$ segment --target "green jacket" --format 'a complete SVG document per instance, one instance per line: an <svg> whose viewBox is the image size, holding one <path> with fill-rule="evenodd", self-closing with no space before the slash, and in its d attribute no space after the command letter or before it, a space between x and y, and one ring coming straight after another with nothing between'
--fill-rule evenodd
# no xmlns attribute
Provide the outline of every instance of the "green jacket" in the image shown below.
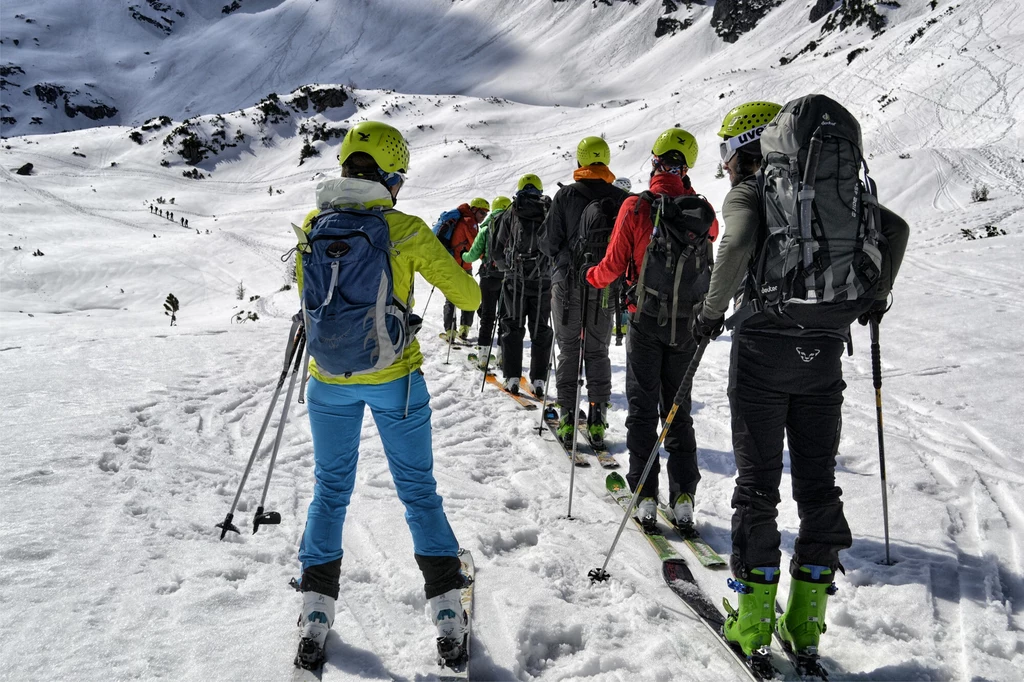
<svg viewBox="0 0 1024 682"><path fill-rule="evenodd" d="M483 258L481 266L478 270L478 274L483 277L499 277L503 275L493 265L488 252L489 229L494 219L508 209L503 209L490 212L481 224L477 235L470 250L463 257L464 262L470 263Z"/></svg>
<svg viewBox="0 0 1024 682"><path fill-rule="evenodd" d="M385 217L388 223L393 247L391 260L394 296L403 301L409 300L415 274L420 273L427 282L441 290L444 296L462 310L475 310L481 303L481 292L474 278L457 264L424 221L417 217L402 213L392 208L394 203L387 189L379 183L355 178L324 180L317 187L317 204L322 206L325 202L334 206L366 209L381 206L386 207ZM387 368L372 373L357 375L348 378L330 375L319 370L314 359L309 358L309 373L320 381L335 384L382 384L405 377L422 366L423 359L418 340L414 340L405 349L402 356ZM301 254L296 254L296 273L300 299L303 285ZM303 221L302 230L308 234L313 220L320 210L312 210ZM409 301L411 307L416 301Z"/></svg>

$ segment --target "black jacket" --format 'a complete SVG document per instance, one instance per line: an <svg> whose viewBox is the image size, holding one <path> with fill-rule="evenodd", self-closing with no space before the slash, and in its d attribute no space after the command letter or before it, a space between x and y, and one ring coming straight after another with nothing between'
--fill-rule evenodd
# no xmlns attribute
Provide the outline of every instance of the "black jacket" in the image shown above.
<svg viewBox="0 0 1024 682"><path fill-rule="evenodd" d="M560 282L567 278L570 261L570 250L578 234L580 220L584 210L591 200L612 197L620 203L628 195L625 191L603 180L597 179L584 179L562 187L556 192L543 226L540 250L552 259L552 283Z"/></svg>

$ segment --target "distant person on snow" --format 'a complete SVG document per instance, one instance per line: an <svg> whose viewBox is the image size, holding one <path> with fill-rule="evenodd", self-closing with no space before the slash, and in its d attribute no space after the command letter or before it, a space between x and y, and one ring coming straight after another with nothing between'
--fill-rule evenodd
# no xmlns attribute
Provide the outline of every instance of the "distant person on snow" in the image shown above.
<svg viewBox="0 0 1024 682"><path fill-rule="evenodd" d="M693 303L705 295L713 253L711 242L718 233L712 208L701 243L694 245L684 263L678 263L678 255L666 258L670 224L666 218L675 198L696 196L687 172L696 162L699 148L693 135L682 129L670 128L659 135L652 147L652 167L649 192L629 196L622 204L605 258L587 273L587 279L594 288L604 288L625 274L627 285L636 288L629 301L631 319L626 344L627 443L630 465L626 480L634 492L658 437L659 423L665 420L697 348L686 327ZM668 454L668 503L677 525L684 527L693 526L694 497L700 477L690 398L687 393L663 442ZM657 514L660 460L656 458L645 482L637 506L637 517L646 528L655 528ZM678 278L670 268L682 268Z"/></svg>
<svg viewBox="0 0 1024 682"><path fill-rule="evenodd" d="M478 197L451 210L443 213L434 229L438 237L459 265L468 273L472 273L472 265L463 258L470 250L478 233L479 225L490 211L490 206L486 199ZM450 341L457 337L464 341L468 340L469 331L473 321L473 310L461 310L458 331L455 327L455 304L446 299L443 309L443 320L446 340Z"/></svg>
<svg viewBox="0 0 1024 682"><path fill-rule="evenodd" d="M481 305L478 311L479 317L478 355L482 367L489 365L489 357L483 357L493 345L498 303L502 287L503 273L497 268L488 245L493 235L492 225L498 216L512 204L511 199L504 196L497 196L491 203L491 211L480 225L478 233L469 252L463 256L464 262L471 263L481 259L481 264L478 270L482 299ZM500 327L498 327L499 339L498 344L500 347Z"/></svg>
<svg viewBox="0 0 1024 682"><path fill-rule="evenodd" d="M876 215L867 201L860 215L849 210L865 192L860 182L860 129L855 119L837 103L821 95L798 99L784 108L769 102L747 102L727 112L720 129L722 162L732 186L723 203L725 230L706 300L694 307L692 332L696 343L719 336L724 326L724 315L735 292L744 285L743 305L730 321L733 332L728 391L737 474L733 499L731 567L739 606L727 618L724 631L749 656L767 652L777 623L779 634L797 654L816 657L828 598L834 591L840 550L851 547L852 538L835 478L835 458L839 447L844 384L841 363L851 320L880 322L907 243L909 228L902 219L882 207L877 216L880 233L877 268L868 267L871 256L866 249L855 256L854 240L830 239L825 249L816 240L811 268L789 269L801 262L799 245L785 254L796 241L785 235L795 222L776 209L800 213L796 191L776 193L774 178L785 176L785 187L794 187L788 164L780 170L772 159L807 158L812 131L825 129L811 210L813 235L835 236L838 229L861 230L867 217ZM780 536L776 522L783 465L784 438L788 443L793 494L801 521L790 566L791 586L786 610L776 623L775 605L781 570ZM821 300L870 271L878 283L874 295L818 304L818 294L807 290L807 276L821 286ZM804 299L788 307L778 284L789 271L793 297ZM861 262L862 268L848 277L840 268L851 271L851 262ZM773 196L772 219L765 214ZM805 177L802 163L796 179Z"/></svg>
<svg viewBox="0 0 1024 682"><path fill-rule="evenodd" d="M342 557L342 530L356 478L356 468L365 407L370 406L413 540L414 556L422 573L429 618L437 627L439 655L448 661L460 657L466 623L459 592L465 583L458 554L459 544L446 517L433 474L430 397L420 368L424 359L414 338L388 366L353 375L335 375L321 367L314 357L310 357L307 401L315 464L315 486L299 551L303 604L299 624L303 633L296 664L316 670L323 661L323 645L334 620ZM406 140L394 127L369 120L351 127L340 148L341 180L324 180L317 187L317 206L371 210L386 220L391 248L390 265L393 282L394 315L405 315L407 332L414 333L410 319L413 282L417 271L461 309L474 310L480 303L480 290L473 278L452 259L422 220L393 209L410 163ZM311 355L315 336L308 327L311 316L304 288L302 238L296 270L298 287L304 302ZM344 239L325 246L327 257L342 258L351 248ZM361 270L352 266L328 271L338 281ZM306 217L301 230L309 234L320 211L315 209ZM362 354L361 344L349 344L333 353ZM333 284L320 294L325 309L332 299ZM351 282L356 285L378 289L377 283ZM379 230L379 219L370 216L367 220ZM378 343L374 359L386 350ZM323 264L317 278L323 284ZM335 305L349 305L345 299ZM312 270L307 281L314 282Z"/></svg>
<svg viewBox="0 0 1024 682"><path fill-rule="evenodd" d="M581 329L586 321L585 346L582 350L589 408L587 414L587 429L590 441L596 448L604 448L604 437L607 426L606 409L611 396L611 366L608 347L611 339L615 302L618 295L617 279L604 289L594 290L585 279L587 268L597 263L604 254L619 208L628 194L612 184L616 178L609 168L611 154L607 141L593 135L580 141L577 148L577 167L573 174L574 183L558 188L544 224L541 250L552 259L552 319L558 344L558 361L556 369L556 388L560 414L557 437L570 447L576 429L577 391L581 337Z"/></svg>
<svg viewBox="0 0 1024 682"><path fill-rule="evenodd" d="M553 335L549 322L551 277L549 260L541 250L541 228L551 200L543 194L542 180L534 174L526 174L519 179L512 205L496 219L492 228L496 230L491 251L495 263L504 276L500 309L502 369L505 389L518 395L523 366L523 344L529 319L531 354L529 380L535 395L544 396Z"/></svg>

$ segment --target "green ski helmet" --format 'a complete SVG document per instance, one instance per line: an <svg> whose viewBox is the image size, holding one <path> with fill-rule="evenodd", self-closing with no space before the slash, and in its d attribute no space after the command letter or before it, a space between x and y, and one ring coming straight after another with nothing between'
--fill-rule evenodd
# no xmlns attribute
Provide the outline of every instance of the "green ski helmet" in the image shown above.
<svg viewBox="0 0 1024 682"><path fill-rule="evenodd" d="M539 192L543 192L543 184L540 178L534 174L526 174L521 176L517 185L517 191L521 191L531 186Z"/></svg>
<svg viewBox="0 0 1024 682"><path fill-rule="evenodd" d="M369 155L385 173L400 172L408 172L410 158L408 146L402 134L396 129L388 124L372 121L366 121L357 124L350 129L342 141L339 158L342 166L352 153L363 152Z"/></svg>
<svg viewBox="0 0 1024 682"><path fill-rule="evenodd" d="M724 118L718 135L726 139L736 136L744 132L757 128L770 122L783 107L774 103L762 101L755 101L742 104L729 111Z"/></svg>
<svg viewBox="0 0 1024 682"><path fill-rule="evenodd" d="M491 202L492 210L496 212L507 208L511 205L512 201L508 197L502 196L498 196Z"/></svg>
<svg viewBox="0 0 1024 682"><path fill-rule="evenodd" d="M652 152L657 158L675 151L682 155L686 165L689 169L695 165L698 154L698 145L694 136L687 131L680 128L670 128L659 135L652 148Z"/></svg>
<svg viewBox="0 0 1024 682"><path fill-rule="evenodd" d="M488 211L490 210L490 206L489 202L485 199L481 197L476 197L469 202L469 206L472 208L476 208L481 209Z"/></svg>
<svg viewBox="0 0 1024 682"><path fill-rule="evenodd" d="M607 167L610 163L610 150L606 141L600 137L594 136L589 136L580 141L577 148L576 157L578 164L582 167L601 163Z"/></svg>

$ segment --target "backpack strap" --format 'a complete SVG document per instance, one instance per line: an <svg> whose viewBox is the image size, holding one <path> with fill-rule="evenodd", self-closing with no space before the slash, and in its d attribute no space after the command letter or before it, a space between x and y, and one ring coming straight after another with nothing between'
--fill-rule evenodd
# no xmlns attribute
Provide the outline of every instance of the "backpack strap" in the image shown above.
<svg viewBox="0 0 1024 682"><path fill-rule="evenodd" d="M643 304L648 290L644 284L644 278L646 271L650 249L650 242L644 253L644 257L642 262L636 287L637 293L637 299L636 306L638 314L642 314L643 310ZM634 214L638 214L640 201L645 200L651 204L651 211L653 215L653 223L652 227L651 240L654 239L654 231L658 226L660 218L660 209L655 214L655 202L659 197L648 190L640 194L636 205L634 209Z"/></svg>

